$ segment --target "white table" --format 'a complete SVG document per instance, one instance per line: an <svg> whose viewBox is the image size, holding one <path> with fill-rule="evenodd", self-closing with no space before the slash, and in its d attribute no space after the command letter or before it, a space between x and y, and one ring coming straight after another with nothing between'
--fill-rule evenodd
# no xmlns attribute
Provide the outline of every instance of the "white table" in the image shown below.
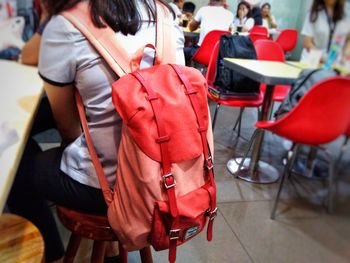
<svg viewBox="0 0 350 263"><path fill-rule="evenodd" d="M23 65L15 62L0 60L0 81L1 85L0 108L0 137L1 135L0 146L0 215L3 209L15 175L29 134L33 119L35 115L43 91L42 82L38 75L37 68ZM3 137L7 135L9 137Z"/></svg>
<svg viewBox="0 0 350 263"><path fill-rule="evenodd" d="M275 85L287 85L292 84L299 75L302 69L282 62L253 60L245 59L240 59L224 58L224 66L262 83L266 83L267 85L259 120L267 120L269 115L274 86ZM230 172L244 180L255 183L272 183L278 180L279 176L278 172L274 167L267 163L259 160L260 156L260 152L264 136L264 130L258 129L254 140L251 158L246 158L240 169L238 164L243 158L232 159L228 161L227 166Z"/></svg>

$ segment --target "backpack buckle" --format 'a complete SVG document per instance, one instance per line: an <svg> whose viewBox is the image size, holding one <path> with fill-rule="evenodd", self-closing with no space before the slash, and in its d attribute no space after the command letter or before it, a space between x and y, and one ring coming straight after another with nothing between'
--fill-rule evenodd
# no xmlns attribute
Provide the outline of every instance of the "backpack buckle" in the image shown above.
<svg viewBox="0 0 350 263"><path fill-rule="evenodd" d="M176 181L172 173L168 173L170 174L163 175L164 184L166 189L169 189L175 186L176 185ZM169 181L171 182L168 182Z"/></svg>
<svg viewBox="0 0 350 263"><path fill-rule="evenodd" d="M180 233L181 229L173 229L169 231L169 239L172 240L176 240L180 238Z"/></svg>
<svg viewBox="0 0 350 263"><path fill-rule="evenodd" d="M208 213L209 219L210 221L214 220L214 219L217 215L217 206L214 210L208 212L210 213Z"/></svg>
<svg viewBox="0 0 350 263"><path fill-rule="evenodd" d="M213 169L213 165L212 158L210 155L205 161L207 169L208 169L208 171Z"/></svg>

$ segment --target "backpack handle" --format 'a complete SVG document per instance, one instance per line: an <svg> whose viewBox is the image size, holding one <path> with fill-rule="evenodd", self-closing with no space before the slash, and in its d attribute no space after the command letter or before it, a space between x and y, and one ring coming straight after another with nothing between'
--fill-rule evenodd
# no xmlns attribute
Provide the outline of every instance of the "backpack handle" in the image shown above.
<svg viewBox="0 0 350 263"><path fill-rule="evenodd" d="M146 48L150 48L154 50L155 54L154 59L154 65L158 65L162 62L160 57L159 52L156 47L152 44L148 44L138 49L134 55L132 57L130 63L130 67L132 72L138 70L140 67L141 62L145 52L144 52Z"/></svg>

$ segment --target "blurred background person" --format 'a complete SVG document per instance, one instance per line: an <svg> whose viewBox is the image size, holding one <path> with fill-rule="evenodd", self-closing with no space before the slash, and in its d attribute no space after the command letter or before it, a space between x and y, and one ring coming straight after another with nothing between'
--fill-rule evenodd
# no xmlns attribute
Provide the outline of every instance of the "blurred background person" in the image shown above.
<svg viewBox="0 0 350 263"><path fill-rule="evenodd" d="M253 27L255 23L253 18L251 16L251 8L250 4L246 1L241 1L238 5L236 15L234 20L233 21L233 26L235 31L242 32L248 32Z"/></svg>
<svg viewBox="0 0 350 263"><path fill-rule="evenodd" d="M261 7L261 11L262 15L263 23L262 25L270 29L271 28L276 28L278 27L276 21L275 17L272 15L271 11L271 7L270 3L265 2Z"/></svg>
<svg viewBox="0 0 350 263"><path fill-rule="evenodd" d="M200 26L200 34L198 44L191 47L185 47L184 50L186 65L190 65L191 59L192 57L198 49L207 33L213 30L231 30L232 20L233 22L234 17L233 13L227 9L227 5L226 0L210 0L208 5L200 8L197 12L195 16L191 21L189 25L189 30L193 31L197 30Z"/></svg>
<svg viewBox="0 0 350 263"><path fill-rule="evenodd" d="M346 17L344 10L344 0L314 0L310 10L307 14L305 19L301 33L303 36L303 46L302 59L308 56L309 49L318 49L322 51L322 57L321 62L324 62L326 58L332 43L334 43L336 39L343 39L342 44L344 44L346 38L350 32L350 23L349 18Z"/></svg>

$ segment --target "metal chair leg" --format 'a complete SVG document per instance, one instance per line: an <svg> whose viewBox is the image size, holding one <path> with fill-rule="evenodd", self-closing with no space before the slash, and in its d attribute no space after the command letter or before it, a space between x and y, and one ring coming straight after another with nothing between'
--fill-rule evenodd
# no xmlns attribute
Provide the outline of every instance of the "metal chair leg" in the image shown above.
<svg viewBox="0 0 350 263"><path fill-rule="evenodd" d="M275 215L277 208L278 203L280 198L281 191L283 187L284 182L287 175L289 175L294 164L297 154L299 146L298 145L294 145L291 150L292 152L292 156L288 160L281 178L279 186L274 203L270 218L273 219L275 219Z"/></svg>
<svg viewBox="0 0 350 263"><path fill-rule="evenodd" d="M333 158L330 160L329 167L329 179L328 184L329 189L328 196L328 212L331 213L332 213L334 208L333 199L334 180L335 172L334 174L335 166L335 162Z"/></svg>
<svg viewBox="0 0 350 263"><path fill-rule="evenodd" d="M237 138L238 137L240 137L240 133L241 129L242 118L243 112L245 108L241 107L240 110L239 116L238 116L233 128L233 130L235 130L238 124Z"/></svg>
<svg viewBox="0 0 350 263"><path fill-rule="evenodd" d="M249 143L248 148L245 153L241 161L235 174L234 175L237 179L238 177L238 171L240 171L241 170L245 160L246 160L247 157L253 144L253 143L258 131L258 129L256 129L252 135L252 136Z"/></svg>
<svg viewBox="0 0 350 263"><path fill-rule="evenodd" d="M216 108L214 114L213 120L212 123L212 129L214 132L216 121L217 115L219 108L221 105L218 103L216 106Z"/></svg>

